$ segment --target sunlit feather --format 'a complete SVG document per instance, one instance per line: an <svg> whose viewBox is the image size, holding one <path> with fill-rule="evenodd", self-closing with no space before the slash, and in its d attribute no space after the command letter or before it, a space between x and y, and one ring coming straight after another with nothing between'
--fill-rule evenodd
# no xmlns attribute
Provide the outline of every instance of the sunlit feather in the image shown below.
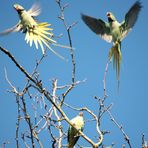
<svg viewBox="0 0 148 148"><path fill-rule="evenodd" d="M113 65L116 71L117 80L119 81L120 77L120 68L122 57L121 50L121 46L120 48L121 44L120 42L116 42L114 46L113 44L113 47L110 49L109 54L109 60L112 60L113 58Z"/></svg>
<svg viewBox="0 0 148 148"><path fill-rule="evenodd" d="M62 59L64 59L61 55L54 51L51 47L51 45L57 46L65 48L70 48L72 47L65 46L58 44L57 43L53 38L53 36L54 36L52 32L53 28L49 27L52 25L50 23L44 22L38 23L34 17L39 15L41 11L41 9L38 3L36 3L27 11L20 5L18 4L14 4L14 8L18 13L20 19L18 23L14 26L9 29L6 30L0 33L0 35L6 35L12 32L20 31L24 33L25 33L25 39L26 43L30 45L31 47L34 43L36 49L41 48L43 54L45 54L45 48L49 49L49 50Z"/></svg>

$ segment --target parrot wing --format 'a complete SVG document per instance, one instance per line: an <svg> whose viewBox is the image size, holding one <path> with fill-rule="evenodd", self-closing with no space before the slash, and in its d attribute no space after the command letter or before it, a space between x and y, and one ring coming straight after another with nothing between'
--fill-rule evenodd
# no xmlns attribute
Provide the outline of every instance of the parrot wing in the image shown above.
<svg viewBox="0 0 148 148"><path fill-rule="evenodd" d="M0 32L1 37L2 35L6 35L12 32L17 32L22 30L22 26L20 22L20 20L16 25L3 31L4 32Z"/></svg>
<svg viewBox="0 0 148 148"><path fill-rule="evenodd" d="M77 135L77 131L72 127L69 127L68 132L68 148L73 148L75 144L76 144L80 136Z"/></svg>
<svg viewBox="0 0 148 148"><path fill-rule="evenodd" d="M126 36L131 29L132 29L136 22L140 11L142 7L141 3L138 1L137 2L136 1L134 5L133 3L133 5L126 14L125 16L125 20L122 22L120 27L122 32L122 40L125 36L126 38Z"/></svg>
<svg viewBox="0 0 148 148"><path fill-rule="evenodd" d="M32 17L34 17L38 16L41 12L41 8L39 4L40 3L34 3L31 8L27 11Z"/></svg>
<svg viewBox="0 0 148 148"><path fill-rule="evenodd" d="M77 130L75 128L71 127L69 127L68 132L68 148L73 148L74 146L77 142L80 137L78 134Z"/></svg>
<svg viewBox="0 0 148 148"><path fill-rule="evenodd" d="M81 14L82 19L89 28L95 33L99 35L105 40L108 42L112 42L112 35L110 33L110 28L108 23L103 21L104 20L93 18L93 17L82 14L82 16Z"/></svg>
<svg viewBox="0 0 148 148"><path fill-rule="evenodd" d="M76 130L74 127L70 126L69 125L68 134L68 148L73 148L74 146L77 142L80 136L78 132L77 130L80 130L83 131L84 125L84 121L83 117L78 115L79 116L77 116L70 121L74 124L73 125L78 129Z"/></svg>

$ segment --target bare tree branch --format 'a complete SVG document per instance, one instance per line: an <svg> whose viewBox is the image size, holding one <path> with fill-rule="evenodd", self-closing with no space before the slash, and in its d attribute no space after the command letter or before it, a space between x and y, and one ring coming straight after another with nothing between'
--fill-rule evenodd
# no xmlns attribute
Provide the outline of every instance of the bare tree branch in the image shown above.
<svg viewBox="0 0 148 148"><path fill-rule="evenodd" d="M119 128L122 133L124 137L124 138L129 146L131 148L132 148L130 140L128 136L125 132L122 125L119 125L119 124L115 119L109 110L107 110L108 113L110 117L111 121L113 121L118 128Z"/></svg>
<svg viewBox="0 0 148 148"><path fill-rule="evenodd" d="M5 67L5 78L11 89L12 90L8 90L15 95L16 99L17 109L16 130L15 137L16 147L19 148L20 146L20 134L24 144L26 148L31 148L29 147L35 148L37 144L41 148L43 148L42 140L40 138L40 133L45 131L49 134L49 138L51 142L52 148L57 148L67 147L67 144L62 144L67 136L67 130L64 125L65 121L74 128L75 128L79 135L94 148L102 147L103 148L113 148L115 144L113 143L109 146L105 146L103 142L104 138L104 135L110 133L110 131L100 130L101 126L101 120L104 114L108 113L111 120L119 129L123 135L124 138L130 148L132 147L130 140L128 136L125 132L122 126L115 119L111 112L112 104L106 105L106 101L108 97L107 92L107 74L110 61L107 62L104 72L103 85L103 97L97 97L96 95L94 101L97 101L98 109L96 114L90 109L86 107L77 108L66 103L65 99L70 92L74 89L74 87L86 80L78 81L76 79L76 67L75 54L73 46L71 31L73 27L77 25L77 22L74 22L69 26L65 18L65 10L70 4L64 4L63 6L62 0L55 0L55 1L59 8L60 14L58 17L62 22L66 30L67 35L70 48L71 66L71 82L67 84L63 84L62 86L58 86L58 79L52 79L51 89L46 89L42 83L42 79L39 79L40 75L38 68L45 57L44 54L40 59L36 61L35 65L31 73L27 72L27 71L16 59L7 49L0 47L0 51L2 51L16 66L25 76L25 84L20 92L19 88L15 87L8 78L7 72ZM91 118L84 121L88 123L95 122L95 138L98 139L93 141L91 137L89 137L83 132L75 127L64 110L66 107L75 111L82 111L87 113ZM148 148L148 147L143 134L142 137L142 148ZM21 132L21 123L25 121L25 125L27 128L27 130L23 129ZM10 142L4 142L1 147L3 148ZM78 147L87 147L78 144ZM30 107L28 104L28 99L31 103ZM122 145L123 148L126 146Z"/></svg>
<svg viewBox="0 0 148 148"><path fill-rule="evenodd" d="M20 64L17 64L19 63L15 60L14 56L11 55L9 51L1 47L0 46L0 50L6 54L14 63L26 76L26 77L32 81L33 83L37 83L36 82L26 71Z"/></svg>

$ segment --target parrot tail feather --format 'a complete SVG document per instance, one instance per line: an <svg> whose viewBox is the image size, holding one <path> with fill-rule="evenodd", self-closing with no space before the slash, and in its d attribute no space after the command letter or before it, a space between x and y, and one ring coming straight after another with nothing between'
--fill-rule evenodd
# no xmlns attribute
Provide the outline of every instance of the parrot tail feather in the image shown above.
<svg viewBox="0 0 148 148"><path fill-rule="evenodd" d="M116 42L114 46L113 44L113 47L110 49L109 54L109 59L111 62L113 58L113 67L114 67L116 71L116 76L119 83L120 75L120 66L122 58L121 49L121 42Z"/></svg>
<svg viewBox="0 0 148 148"><path fill-rule="evenodd" d="M65 58L52 49L50 45L60 46L64 48L64 47L67 48L69 47L62 45L64 46L57 44L57 42L56 41L52 39L53 35L53 33L51 31L54 29L48 27L52 24L49 24L45 22L41 23L40 23L33 27L28 29L26 33L25 39L28 44L30 44L30 46L32 46L33 42L36 48L37 49L38 49L39 45L41 49L43 54L45 54L45 51L44 46L46 47L57 56L63 60L65 60Z"/></svg>

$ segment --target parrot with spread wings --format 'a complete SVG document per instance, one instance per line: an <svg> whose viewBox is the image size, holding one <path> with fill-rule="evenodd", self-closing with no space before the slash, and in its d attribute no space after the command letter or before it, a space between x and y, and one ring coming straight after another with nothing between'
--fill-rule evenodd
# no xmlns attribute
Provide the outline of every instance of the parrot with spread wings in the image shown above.
<svg viewBox="0 0 148 148"><path fill-rule="evenodd" d="M139 13L142 7L141 3L140 1L136 1L126 14L125 17L125 19L120 23L118 22L112 12L107 12L107 14L108 22L106 22L101 19L97 19L93 17L82 14L82 19L87 26L95 33L101 37L105 40L110 43L113 42L113 45L109 52L109 58L110 62L113 58L113 64L116 70L116 73L118 82L119 82L120 74L120 66L122 58L121 49L121 42L127 35L136 23Z"/></svg>
<svg viewBox="0 0 148 148"><path fill-rule="evenodd" d="M46 22L38 23L36 19L34 18L36 17L41 13L41 9L39 4L38 3L34 3L32 7L27 11L20 5L18 4L14 4L13 8L17 11L19 18L19 19L18 23L14 26L0 33L0 35L6 35L12 32L21 32L25 33L25 38L26 42L30 44L30 48L34 42L36 49L40 48L39 47L39 45L41 49L43 54L45 54L45 50L44 46L48 48L50 50L56 55L61 58L64 59L63 57L52 49L50 45L52 45L64 47L64 46L57 44L55 40L52 39L53 35L52 30L54 29L48 27L52 25Z"/></svg>

